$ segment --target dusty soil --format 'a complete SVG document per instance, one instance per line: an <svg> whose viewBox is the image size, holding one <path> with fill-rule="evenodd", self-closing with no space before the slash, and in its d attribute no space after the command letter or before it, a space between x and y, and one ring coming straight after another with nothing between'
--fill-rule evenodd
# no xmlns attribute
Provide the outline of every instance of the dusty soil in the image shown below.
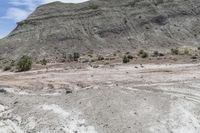
<svg viewBox="0 0 200 133"><path fill-rule="evenodd" d="M160 65L150 64L140 65L128 64L105 67L98 68L88 67L77 69L68 69L61 67L52 67L48 69L34 70L23 73L0 72L0 133L89 133L200 133L200 64L166 64Z"/></svg>

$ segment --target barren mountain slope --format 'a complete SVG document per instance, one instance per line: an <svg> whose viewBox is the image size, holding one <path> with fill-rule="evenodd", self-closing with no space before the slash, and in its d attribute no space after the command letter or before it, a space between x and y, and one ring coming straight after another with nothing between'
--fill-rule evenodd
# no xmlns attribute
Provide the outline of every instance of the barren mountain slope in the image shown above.
<svg viewBox="0 0 200 133"><path fill-rule="evenodd" d="M27 54L37 58L46 56L55 57L60 57L62 52L68 53L71 52L81 52L83 53L88 51L105 52L109 52L119 50L124 51L128 51L139 48L152 49L168 49L171 47L191 46L199 47L200 37L200 19L199 15L200 11L200 0L91 0L91 1L79 4L67 4L56 2L38 7L25 21L19 22L15 30L9 34L10 35L0 41L0 56L5 57L16 58L25 54Z"/></svg>

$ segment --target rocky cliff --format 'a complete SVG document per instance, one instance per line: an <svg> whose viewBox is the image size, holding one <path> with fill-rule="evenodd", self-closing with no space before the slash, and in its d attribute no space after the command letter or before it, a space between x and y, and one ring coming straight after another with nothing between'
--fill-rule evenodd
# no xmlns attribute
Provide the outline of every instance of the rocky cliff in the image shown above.
<svg viewBox="0 0 200 133"><path fill-rule="evenodd" d="M56 2L40 6L25 20L18 23L16 29L11 32L8 36L0 41L0 53L1 57L5 57L16 58L25 54L38 58L39 57L55 57L60 56L61 53L82 52L93 51L98 53L118 51L116 50L125 51L131 51L135 49L146 49L150 50L157 49L168 49L174 47L190 46L195 47L200 46L200 0L92 0L88 2L77 4L67 4Z"/></svg>

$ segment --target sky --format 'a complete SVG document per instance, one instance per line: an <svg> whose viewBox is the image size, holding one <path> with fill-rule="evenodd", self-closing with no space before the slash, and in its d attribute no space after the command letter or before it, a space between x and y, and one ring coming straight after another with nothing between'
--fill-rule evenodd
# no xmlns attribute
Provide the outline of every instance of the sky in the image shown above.
<svg viewBox="0 0 200 133"><path fill-rule="evenodd" d="M48 3L56 1L60 1L66 3L80 3L88 0L1 0L0 3L0 38L2 38L9 34L16 26L16 23L21 21L27 18L27 16L33 12L37 6Z"/></svg>

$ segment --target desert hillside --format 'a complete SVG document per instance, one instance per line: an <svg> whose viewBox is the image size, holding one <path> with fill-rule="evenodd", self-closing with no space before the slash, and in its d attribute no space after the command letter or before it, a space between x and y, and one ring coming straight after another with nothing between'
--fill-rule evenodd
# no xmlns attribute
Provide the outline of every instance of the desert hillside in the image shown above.
<svg viewBox="0 0 200 133"><path fill-rule="evenodd" d="M91 0L87 2L76 4L68 4L57 2L39 6L26 20L18 23L16 28L6 37L0 40L0 133L200 133L200 19L199 15L200 11L200 0ZM21 2L16 4L25 4Z"/></svg>
<svg viewBox="0 0 200 133"><path fill-rule="evenodd" d="M66 53L78 52L83 53L94 51L97 53L109 53L115 51L132 51L136 49L143 49L152 50L159 49L164 50L176 47L181 47L185 46L194 47L198 47L200 42L199 38L200 32L200 19L199 15L200 11L200 0L120 0L90 0L92 1L78 4L65 4L60 2L56 2L40 6L25 20L18 23L16 28L5 38L0 41L0 56L6 58L18 58L25 54L36 58L51 57L61 57L63 52Z"/></svg>

